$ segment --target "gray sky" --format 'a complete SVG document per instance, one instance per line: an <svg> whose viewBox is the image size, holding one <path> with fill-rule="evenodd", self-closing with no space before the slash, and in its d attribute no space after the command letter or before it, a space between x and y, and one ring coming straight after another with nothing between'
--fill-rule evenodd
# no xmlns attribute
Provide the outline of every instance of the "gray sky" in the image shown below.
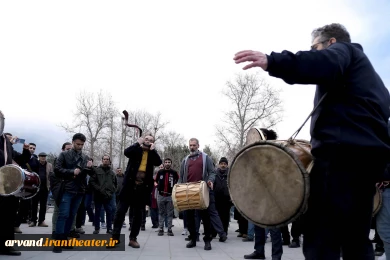
<svg viewBox="0 0 390 260"><path fill-rule="evenodd" d="M220 123L224 112L231 104L220 94L226 82L242 71L243 64L237 65L232 60L236 52L246 49L251 49L266 52L288 50L295 52L309 49L311 42L310 34L313 29L328 23L337 22L344 24L350 32L353 41L361 43L384 81L389 85L390 56L387 50L390 41L389 2L384 0L368 1L233 1L36 1L1 1L0 6L0 85L7 98L2 97L0 108L6 116L6 129L18 135L18 127L31 127L31 131L42 131L52 138L57 136L61 145L66 137L57 126L61 122L72 122L76 94L82 90L97 91L102 90L110 92L119 110L143 109L152 113L160 111L164 119L170 122L168 128L180 133L187 139L194 137L200 138L201 149L204 144L215 145L215 125ZM278 79L263 74L274 87L282 89L282 97L285 111L283 121L275 128L281 139L288 138L303 122L312 109L314 86L288 85ZM297 138L310 140L308 124Z"/></svg>

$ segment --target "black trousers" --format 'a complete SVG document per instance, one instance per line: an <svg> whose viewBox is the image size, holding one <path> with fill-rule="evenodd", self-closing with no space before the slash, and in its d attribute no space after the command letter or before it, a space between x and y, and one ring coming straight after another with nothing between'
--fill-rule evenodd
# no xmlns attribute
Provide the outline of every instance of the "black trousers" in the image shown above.
<svg viewBox="0 0 390 260"><path fill-rule="evenodd" d="M293 222L292 221L291 229L291 233L292 241L300 243L299 237L301 236L302 232L302 227L301 218L298 218L298 219ZM280 228L282 235L283 241L285 244L290 243L290 233L288 229L288 226L284 226Z"/></svg>
<svg viewBox="0 0 390 260"><path fill-rule="evenodd" d="M123 223L125 219L126 213L129 209L131 207L133 216L132 219L131 227L131 231L129 236L130 240L136 240L139 234L141 226L142 218L142 208L145 209L145 205L132 205L130 206L130 203L128 200L119 200L119 205L118 203L117 208L114 219L113 238L119 240L119 236L122 228Z"/></svg>
<svg viewBox="0 0 390 260"><path fill-rule="evenodd" d="M76 228L81 228L85 223L86 214L85 201L86 194L84 194L81 202L77 212L76 219Z"/></svg>
<svg viewBox="0 0 390 260"><path fill-rule="evenodd" d="M31 216L32 203L32 199L25 200L19 199L20 200L16 218L14 219L15 221L15 227L20 227L21 223L26 223L30 220Z"/></svg>
<svg viewBox="0 0 390 260"><path fill-rule="evenodd" d="M211 226L210 217L207 209L205 210L198 210L198 212L199 216L203 222L204 232L205 234L203 239L206 243L206 241L211 241L212 239L211 230ZM196 241L198 234L196 230L195 210L187 210L186 213L188 229L190 234L190 238L193 242L197 242Z"/></svg>
<svg viewBox="0 0 390 260"><path fill-rule="evenodd" d="M17 213L19 206L19 198L13 197L14 196L6 197L0 196L0 204L3 210L1 214L0 215L0 251L6 251L7 249L5 245L6 240L13 240L15 239L14 228L14 222L17 215Z"/></svg>
<svg viewBox="0 0 390 260"><path fill-rule="evenodd" d="M373 199L375 192L375 183L385 170L385 163L377 161L373 158L369 159L367 155L362 157L362 153L351 156L351 152L337 150L325 157L315 157L314 166L310 174L310 194L307 211L302 218L304 240L303 244L303 252L306 260L327 260L340 259L341 250L344 260L374 260L374 254L373 247L369 239L369 235L373 208Z"/></svg>
<svg viewBox="0 0 390 260"><path fill-rule="evenodd" d="M222 223L223 229L227 236L229 224L230 220L230 216L231 204L229 201L217 200L216 198L216 201L215 206L218 213L220 219ZM212 235L215 236L216 236L217 232L213 227L212 231Z"/></svg>
<svg viewBox="0 0 390 260"><path fill-rule="evenodd" d="M141 210L142 217L141 218L141 226L145 226L146 224L146 204ZM129 225L132 226L134 215L134 211L133 207L130 206L128 218L129 218Z"/></svg>
<svg viewBox="0 0 390 260"><path fill-rule="evenodd" d="M237 215L237 220L239 228L239 233L242 234L247 234L248 228L248 220L241 215L242 214L237 211L236 213Z"/></svg>
<svg viewBox="0 0 390 260"><path fill-rule="evenodd" d="M47 208L48 190L46 186L43 186L39 191L32 199L32 206L31 221L35 223L36 224L38 219L38 224L42 223L45 219L46 210ZM37 218L38 210L38 203L39 205L39 218Z"/></svg>

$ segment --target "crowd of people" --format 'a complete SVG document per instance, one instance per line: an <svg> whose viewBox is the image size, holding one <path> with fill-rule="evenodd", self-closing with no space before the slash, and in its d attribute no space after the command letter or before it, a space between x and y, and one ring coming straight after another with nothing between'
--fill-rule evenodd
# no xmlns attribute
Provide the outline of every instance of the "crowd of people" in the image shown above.
<svg viewBox="0 0 390 260"><path fill-rule="evenodd" d="M292 242L286 228L274 228L267 230L248 221L236 211L236 218L239 224L239 235L246 241L255 240L255 252L245 255L244 259L265 259L264 245L266 232L270 231L272 243L272 260L281 260L283 252L282 245L287 243L291 248L300 247L300 236L303 235L303 252L305 259L316 260L351 259L374 260L375 255L369 236L373 221L372 215L375 184L379 184L382 196L382 207L376 215L376 237L381 239L386 257L390 260L390 202L388 185L390 178L387 168L390 156L390 136L389 129L390 107L390 94L359 44L352 43L348 31L341 24L330 24L312 31L312 50L293 53L285 51L268 55L261 52L248 50L237 53L234 58L236 63L250 62L244 69L259 67L274 77L280 78L289 84L313 84L317 85L311 117L311 149L314 165L310 173L310 195L305 213L292 224ZM172 159L161 158L155 147L153 135L147 134L123 151L129 160L124 176L119 168L115 174L109 156L103 156L100 165L95 167L92 160L82 151L86 138L81 132L74 135L71 143L64 144L63 151L52 166L47 162L45 153L33 156L36 144L25 144L21 154L12 149L13 136L1 133L0 146L0 166L16 163L40 175L42 190L32 199L30 225L45 227L45 212L48 190L52 192L55 203L53 218L53 236L59 240L67 240L71 233L80 233L87 213L94 222L95 234L100 233L100 213L103 207L106 214L106 230L119 244L121 231L125 224L125 217L130 208L130 224L129 247L140 248L137 238L144 226L145 206L149 204L154 216L154 227L159 229L158 235L164 235L163 227L166 219L169 237L173 235L172 222L174 208L172 204L172 189L175 184L202 181L207 183L210 200L207 209L190 209L183 212L183 219L189 232L186 248L194 248L200 239L200 227L203 222L204 250L212 250L211 243L218 234L220 243L227 240L231 203L227 187L228 160L222 157L216 168L210 156L199 150L199 140L193 137L189 141L190 154L184 158L178 169L172 169ZM19 222L25 221L24 202L13 196L0 196L1 205L9 210L0 215L0 253L11 255L21 255L18 251L4 245L5 240L14 238L14 232L20 232ZM264 128L268 140L277 139L276 133ZM92 194L95 210L94 217L90 206L91 197L87 194ZM54 247L52 252L61 253L62 247ZM36 209L40 205L39 217Z"/></svg>

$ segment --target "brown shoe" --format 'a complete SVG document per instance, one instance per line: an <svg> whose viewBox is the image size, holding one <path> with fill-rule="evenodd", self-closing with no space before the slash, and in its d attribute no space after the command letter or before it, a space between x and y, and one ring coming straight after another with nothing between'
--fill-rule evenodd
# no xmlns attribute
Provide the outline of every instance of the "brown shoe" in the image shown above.
<svg viewBox="0 0 390 260"><path fill-rule="evenodd" d="M140 247L139 243L135 240L130 240L129 244L128 245L133 248L140 248Z"/></svg>
<svg viewBox="0 0 390 260"><path fill-rule="evenodd" d="M48 226L44 221L42 222L37 226L40 227L48 227Z"/></svg>
<svg viewBox="0 0 390 260"><path fill-rule="evenodd" d="M18 227L14 227L14 233L22 233L21 229Z"/></svg>

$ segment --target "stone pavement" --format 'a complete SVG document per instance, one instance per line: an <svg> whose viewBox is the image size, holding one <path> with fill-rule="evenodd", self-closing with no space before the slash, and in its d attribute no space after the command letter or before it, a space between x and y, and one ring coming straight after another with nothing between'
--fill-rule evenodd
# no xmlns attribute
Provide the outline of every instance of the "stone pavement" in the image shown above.
<svg viewBox="0 0 390 260"><path fill-rule="evenodd" d="M52 259L59 260L65 259L78 260L90 260L111 259L120 260L124 259L129 260L152 260L150 259L166 260L170 259L175 260L189 260L202 259L207 260L244 259L244 254L248 254L253 252L254 242L243 242L234 231L238 228L236 221L232 219L228 240L222 244L216 239L212 241L212 251L206 251L203 249L204 243L202 240L198 242L196 248L189 249L185 247L188 241L184 241L185 236L181 235L183 228L183 221L176 217L173 222L174 226L173 231L175 236L169 238L166 234L163 236L157 236L156 229L151 229L150 217L147 217L146 231L141 231L138 240L142 248L134 249L128 246L128 236L129 234L128 227L121 230L126 234L126 251L117 252L103 251L92 251L87 252L85 251L65 250L59 254L45 251L39 252L23 251L21 256L6 256L0 255L0 260L25 260L23 259L38 260ZM21 229L24 234L47 234L51 233L51 223L52 213L46 213L46 222L50 227L28 227L27 224L22 224ZM282 246L284 251L282 258L284 260L303 260L302 248L291 249L286 246ZM265 248L267 259L271 259L271 244L268 239ZM92 234L93 230L92 223L89 222L83 227L87 234ZM127 216L125 221L128 222Z"/></svg>

